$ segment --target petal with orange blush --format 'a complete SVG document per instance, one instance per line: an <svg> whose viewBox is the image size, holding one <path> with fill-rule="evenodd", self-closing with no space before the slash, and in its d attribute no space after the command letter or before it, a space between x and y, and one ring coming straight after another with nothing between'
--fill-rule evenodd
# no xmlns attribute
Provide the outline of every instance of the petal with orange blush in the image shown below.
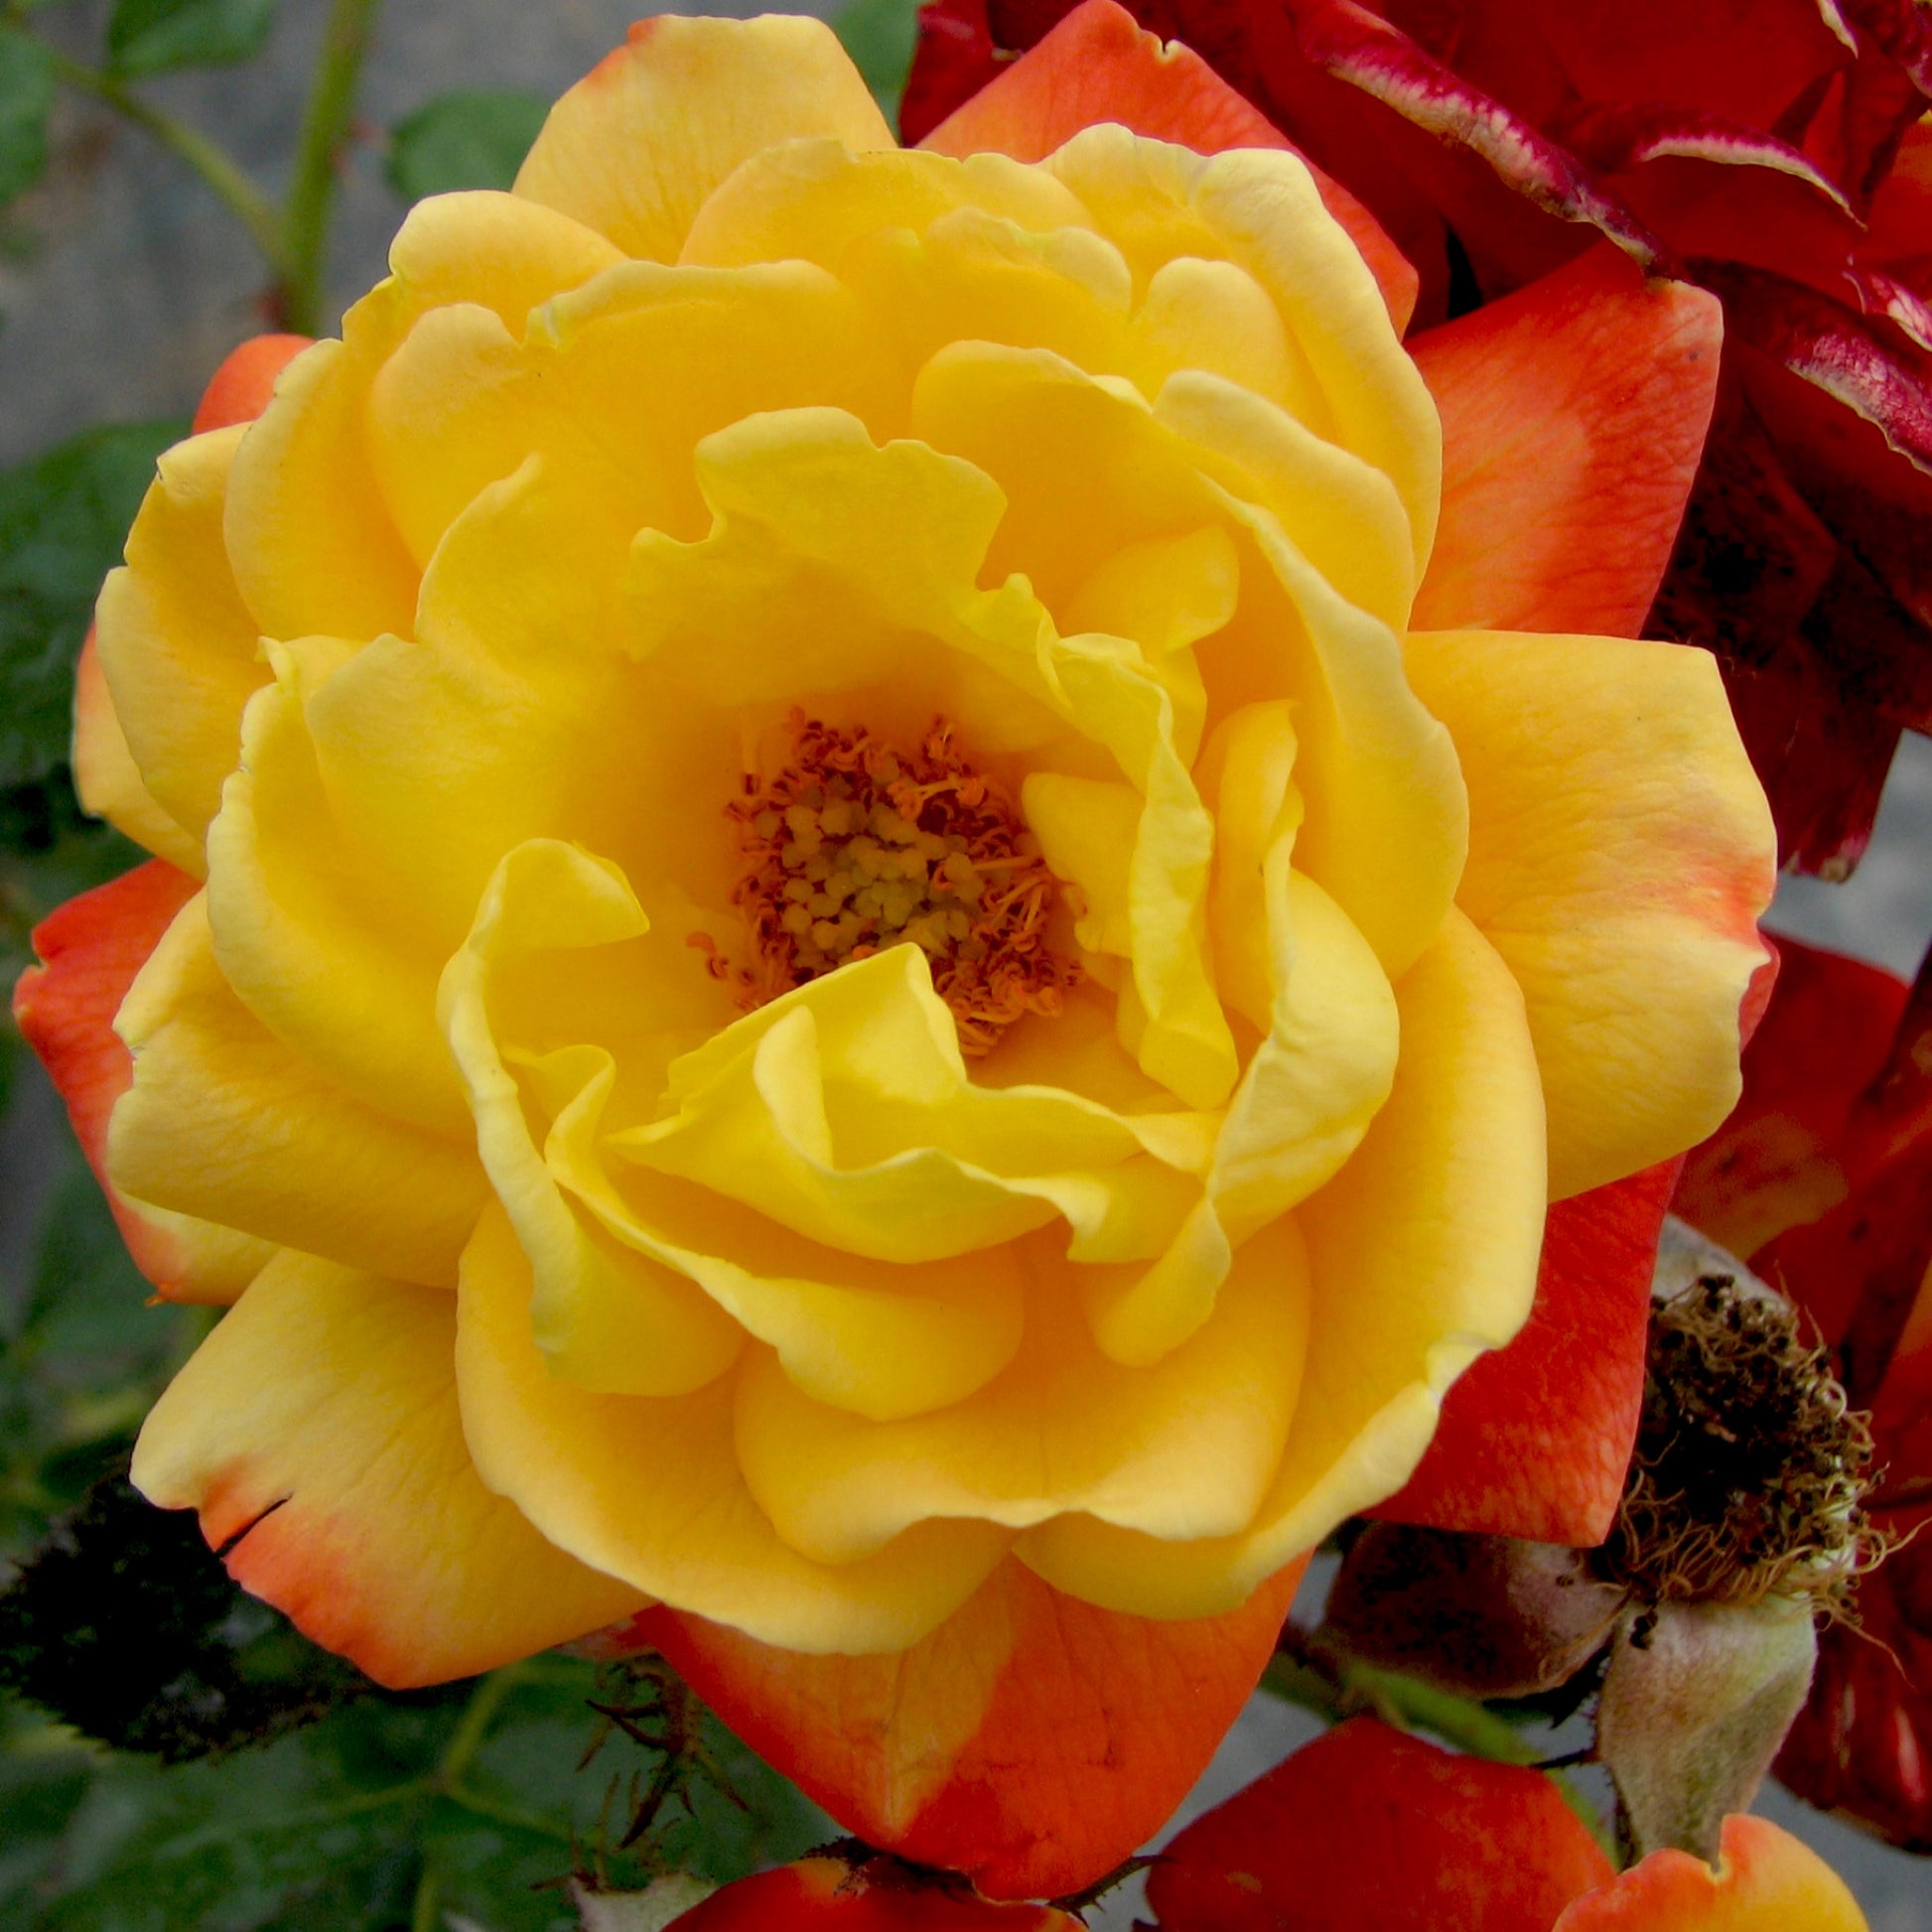
<svg viewBox="0 0 1932 1932"><path fill-rule="evenodd" d="M138 972L198 888L194 879L157 859L66 903L39 926L32 937L42 964L23 973L14 993L13 1010L22 1035L44 1062L64 1100L82 1151L105 1191L132 1257L165 1299L195 1302L230 1302L274 1252L267 1243L183 1215L128 1202L106 1183L105 1165L109 1115L132 1079L131 1054L113 1031L113 1019Z"/></svg>
<svg viewBox="0 0 1932 1932"><path fill-rule="evenodd" d="M1528 1323L1510 1344L1477 1360L1448 1394L1435 1438L1408 1485L1369 1514L1386 1520L1576 1547L1600 1543L1614 1520L1637 1428L1642 1396L1652 1275L1659 1232L1679 1164L1670 1162L1551 1206L1546 1228L1536 1299Z"/></svg>
<svg viewBox="0 0 1932 1932"><path fill-rule="evenodd" d="M1023 161L1040 161L1084 127L1107 121L1210 155L1234 148L1298 149L1188 48L1144 31L1115 0L1085 0L1035 47L924 138L919 146L953 156L993 150ZM1322 200L1368 261L1399 334L1414 311L1419 278L1363 205L1343 186L1310 166Z"/></svg>
<svg viewBox="0 0 1932 1932"><path fill-rule="evenodd" d="M1260 1587L1240 1609L1209 1619L1165 1622L1109 1612L1057 1593L1018 1563L1006 1562L956 1614L911 1649L894 1654L808 1657L767 1647L726 1627L665 1609L648 1612L624 1633L629 1645L656 1644L736 1731L852 1830L910 1861L961 1870L992 1898L1055 1896L1089 1883L1131 1854L1165 1820L1198 1775L1261 1675L1305 1564L1299 1561Z"/></svg>
<svg viewBox="0 0 1932 1932"><path fill-rule="evenodd" d="M1716 298L1679 281L1646 282L1628 258L1607 243L1519 293L1418 337L1411 345L1442 414L1445 444L1444 502L1436 546L1412 620L1420 628L1461 626L1633 635L1640 630L1671 555L1713 411L1724 328Z"/></svg>
<svg viewBox="0 0 1932 1932"><path fill-rule="evenodd" d="M1688 1854L1671 1849L1654 1853L1619 1877L1569 1904L1551 1932L1867 1932L1867 1923L1850 1890L1826 1863L1800 1841L1763 1818L1731 1814L1724 1823L1721 1860L1715 1869Z"/></svg>
<svg viewBox="0 0 1932 1932"><path fill-rule="evenodd" d="M454 1369L457 1306L448 1292L391 1283L286 1250L261 1276L166 1390L143 1429L133 1461L133 1482L161 1507L199 1509L204 1533L243 1587L285 1611L307 1634L393 1689L424 1685L494 1668L637 1611L639 1592L557 1550L508 1502L485 1489L471 1460L461 1425Z"/></svg>
<svg viewBox="0 0 1932 1932"><path fill-rule="evenodd" d="M744 23L662 15L633 24L627 41L557 101L519 173L514 193L560 210L600 232L634 258L675 262L699 207L739 164L758 151L792 138L831 137L856 151L897 146L864 81L823 21L774 15Z"/></svg>

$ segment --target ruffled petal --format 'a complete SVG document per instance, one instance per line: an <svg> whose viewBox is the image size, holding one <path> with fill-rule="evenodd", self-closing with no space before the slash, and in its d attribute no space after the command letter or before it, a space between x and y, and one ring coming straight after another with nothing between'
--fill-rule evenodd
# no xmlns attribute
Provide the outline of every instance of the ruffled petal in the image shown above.
<svg viewBox="0 0 1932 1932"><path fill-rule="evenodd" d="M1171 1545L1083 1517L1065 1516L1022 1535L1017 1552L1058 1589L1139 1614L1187 1617L1222 1610L1291 1557L1311 1548L1339 1520L1384 1499L1409 1478L1433 1435L1444 1393L1479 1353L1510 1341L1531 1310L1544 1217L1542 1094L1521 996L1501 959L1464 917L1451 911L1436 944L1397 986L1404 1048L1393 1092L1341 1173L1296 1212L1310 1251L1313 1311L1308 1357L1290 1439L1270 1492L1246 1532L1234 1537Z"/></svg>
<svg viewBox="0 0 1932 1932"><path fill-rule="evenodd" d="M1594 1187L1684 1151L1718 1126L1738 1096L1738 1013L1748 984L1766 956L1754 922L1770 900L1775 869L1774 828L1732 722L1714 659L1695 648L1622 639L1461 631L1411 636L1410 679L1455 740L1471 798L1471 846L1457 901L1503 955L1524 991L1550 1110L1550 1186L1554 1199Z"/></svg>
<svg viewBox="0 0 1932 1932"><path fill-rule="evenodd" d="M915 105L909 92L903 117L907 138L934 152L956 155L992 150L1026 161L1042 160L1083 128L1103 121L1121 124L1141 135L1176 143L1205 155L1233 148L1296 149L1189 48L1143 31L1125 9L1108 0L1084 0L1021 61L1006 68L937 126L914 124ZM1369 263L1398 333L1405 329L1416 300L1418 277L1367 209L1340 184L1311 167L1324 204Z"/></svg>
<svg viewBox="0 0 1932 1932"><path fill-rule="evenodd" d="M142 1430L132 1479L157 1504L199 1509L205 1534L239 1583L287 1613L309 1635L395 1689L485 1671L635 1612L642 1600L635 1589L587 1568L548 1544L512 1506L483 1488L464 1444L452 1364L458 1314L450 1295L372 1278L307 1257L284 1255L270 1266L165 1392Z"/></svg>
<svg viewBox="0 0 1932 1932"><path fill-rule="evenodd" d="M817 20L776 15L742 23L666 15L633 24L627 41L558 101L519 173L514 193L560 210L603 234L632 257L674 262L699 207L742 162L763 148L795 137L830 137L858 151L897 145L870 92L829 29Z"/></svg>
<svg viewBox="0 0 1932 1932"><path fill-rule="evenodd" d="M732 1440L732 1384L724 1379L686 1397L649 1398L596 1393L551 1375L530 1331L531 1269L503 1212L487 1211L463 1262L457 1358L465 1431L484 1482L511 1499L558 1546L639 1588L790 1651L855 1653L902 1650L934 1629L971 1596L1004 1556L1009 1534L989 1524L921 1522L872 1556L836 1567L813 1563L782 1542L754 1502L738 1469Z"/></svg>

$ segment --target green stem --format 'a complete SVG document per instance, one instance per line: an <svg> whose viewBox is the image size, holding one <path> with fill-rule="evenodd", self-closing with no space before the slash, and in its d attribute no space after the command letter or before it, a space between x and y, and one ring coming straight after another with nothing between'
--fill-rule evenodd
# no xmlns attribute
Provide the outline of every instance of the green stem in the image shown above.
<svg viewBox="0 0 1932 1932"><path fill-rule="evenodd" d="M432 1859L424 1858L413 1901L410 1922L410 1932L438 1932L441 1884L438 1870Z"/></svg>
<svg viewBox="0 0 1932 1932"><path fill-rule="evenodd" d="M514 1663L483 1676L473 1693L429 1782L439 1794L450 1795L461 1782L493 1724L507 1695L523 1680L522 1665Z"/></svg>
<svg viewBox="0 0 1932 1932"><path fill-rule="evenodd" d="M273 205L223 149L192 127L141 98L112 75L73 61L50 47L55 74L63 83L101 101L141 128L195 172L241 222L279 278L291 277L292 261L284 225Z"/></svg>
<svg viewBox="0 0 1932 1932"><path fill-rule="evenodd" d="M303 119L283 215L289 258L284 279L285 322L293 332L316 334L320 319L328 228L336 192L339 155L351 123L359 75L379 0L333 0L325 26L322 53Z"/></svg>

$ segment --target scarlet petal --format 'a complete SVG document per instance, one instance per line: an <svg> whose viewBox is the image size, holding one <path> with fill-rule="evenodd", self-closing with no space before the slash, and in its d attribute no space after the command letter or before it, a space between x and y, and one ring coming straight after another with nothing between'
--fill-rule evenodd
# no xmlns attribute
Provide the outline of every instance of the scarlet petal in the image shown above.
<svg viewBox="0 0 1932 1932"><path fill-rule="evenodd" d="M1612 1877L1610 1862L1547 1777L1538 1772L1452 1754L1369 1719L1355 1719L1335 1728L1179 1834L1149 1877L1148 1894L1164 1932L1546 1932L1569 1902Z"/></svg>
<svg viewBox="0 0 1932 1932"><path fill-rule="evenodd" d="M1602 1542L1612 1524L1635 1437L1641 1401L1650 1289L1658 1236L1679 1164L1670 1162L1551 1206L1536 1297L1529 1322L1507 1347L1479 1358L1449 1393L1437 1434L1409 1485L1371 1514L1388 1520L1581 1547Z"/></svg>
<svg viewBox="0 0 1932 1932"><path fill-rule="evenodd" d="M952 156L992 150L1029 162L1041 160L1086 125L1116 121L1137 133L1211 154L1239 146L1295 151L1294 145L1188 48L1145 32L1115 0L1084 0L1032 50L925 136L920 146ZM1405 328L1415 305L1418 277L1377 222L1348 190L1311 167L1324 206L1349 233L1374 273L1398 331Z"/></svg>
<svg viewBox="0 0 1932 1932"><path fill-rule="evenodd" d="M1004 66L993 43L986 0L928 0L918 10L916 48L899 108L900 139L908 145L918 144L947 117L998 76Z"/></svg>
<svg viewBox="0 0 1932 1932"><path fill-rule="evenodd" d="M154 860L64 904L37 927L32 940L43 964L24 972L14 992L13 1011L22 1035L44 1062L64 1100L82 1151L105 1190L127 1246L141 1270L166 1295L181 1287L190 1264L175 1233L108 1187L104 1168L108 1121L114 1102L132 1081L132 1057L112 1030L112 1021L132 981L180 909L199 889L197 881L162 860Z"/></svg>
<svg viewBox="0 0 1932 1932"><path fill-rule="evenodd" d="M965 1872L992 1898L1058 1896L1086 1885L1121 1863L1165 1821L1206 1763L1270 1657L1304 1564L1290 1565L1233 1613L1194 1621L1158 1621L1105 1610L1056 1592L1016 1562L1007 1562L961 1610L908 1652L854 1657L808 1656L772 1649L722 1626L662 1608L642 1613L625 1635L658 1646L734 1729L860 1837L912 1861Z"/></svg>
<svg viewBox="0 0 1932 1932"><path fill-rule="evenodd" d="M243 342L219 364L205 391L195 413L192 429L195 435L258 418L271 400L276 379L291 360L311 345L312 339L299 335L263 334Z"/></svg>
<svg viewBox="0 0 1932 1932"><path fill-rule="evenodd" d="M855 1865L838 1857L817 1857L729 1884L671 1922L675 1932L1076 1932L1079 1922L1050 1907L992 1902L972 1896L965 1887L910 1870L888 1859Z"/></svg>

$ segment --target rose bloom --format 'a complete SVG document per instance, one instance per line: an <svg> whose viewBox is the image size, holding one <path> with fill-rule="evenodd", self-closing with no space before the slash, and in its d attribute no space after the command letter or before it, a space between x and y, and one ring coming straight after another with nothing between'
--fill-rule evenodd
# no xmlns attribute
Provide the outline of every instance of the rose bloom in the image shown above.
<svg viewBox="0 0 1932 1932"><path fill-rule="evenodd" d="M1708 654L1534 626L1544 587L1604 615L1642 608L1665 559L1712 402L1716 304L1597 261L1548 310L1440 342L1425 376L1395 331L1416 280L1370 221L1206 72L1102 7L1082 70L1029 63L948 152L901 152L828 30L804 20L651 20L556 107L511 193L435 198L404 222L386 281L285 368L259 420L208 429L168 454L102 600L77 732L88 800L164 860L58 916L20 1001L165 1293L234 1305L147 1421L133 1475L159 1504L194 1507L236 1578L387 1684L429 1683L604 1629L663 1644L739 1726L868 1836L1013 1894L1065 1891L1128 1852L1181 1793L1263 1666L1302 1554L1412 1475L1451 1382L1530 1314L1551 1200L1589 1199L1701 1139L1730 1106L1773 834ZM1591 1510L1628 1446L1593 1430L1587 1372L1524 1385L1571 1416ZM1588 1262L1544 1284L1596 1303ZM1642 1296L1643 1239L1616 1262Z"/></svg>
<svg viewBox="0 0 1932 1932"><path fill-rule="evenodd" d="M1912 985L1855 960L1780 939L1781 974L1762 1026L1745 1056L1745 1094L1725 1126L1687 1161L1677 1207L1795 1300L1828 1345L1852 1406L1869 1412L1876 1484L1865 1505L1875 1527L1894 1542L1891 1554L1859 1584L1856 1621L1825 1628L1811 1694L1776 1762L1779 1778L1802 1796L1915 1852L1932 1851L1932 961Z"/></svg>
<svg viewBox="0 0 1932 1932"><path fill-rule="evenodd" d="M1648 630L1719 650L1747 745L1771 795L1789 863L1839 877L1858 863L1901 729L1932 730L1932 23L1913 0L1133 0L1137 19L1195 48L1308 154L1361 197L1421 272L1424 324L1528 287L1605 236L1638 261L1713 289L1726 304L1725 380L1682 537ZM922 135L1054 25L1072 0L936 0L927 7L903 116L908 137Z"/></svg>

